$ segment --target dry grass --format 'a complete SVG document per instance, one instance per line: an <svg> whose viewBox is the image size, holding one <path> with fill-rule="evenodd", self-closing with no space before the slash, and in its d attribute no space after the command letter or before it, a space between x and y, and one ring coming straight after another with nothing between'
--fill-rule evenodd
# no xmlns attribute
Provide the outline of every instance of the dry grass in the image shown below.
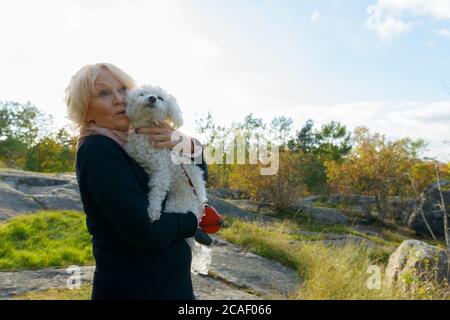
<svg viewBox="0 0 450 320"><path fill-rule="evenodd" d="M226 240L245 247L254 253L279 262L294 269L300 277L305 280L292 298L297 299L331 300L414 299L449 299L447 293L431 283L422 283L415 293L402 291L397 289L389 288L383 285L384 277L385 259L380 258L381 253L376 249L360 246L351 245L339 246L326 246L319 242L299 241L287 232L288 226L280 224L269 229L255 223L244 222L234 219L227 219L227 226L219 232ZM374 270L379 273L380 287L371 285L375 275Z"/></svg>

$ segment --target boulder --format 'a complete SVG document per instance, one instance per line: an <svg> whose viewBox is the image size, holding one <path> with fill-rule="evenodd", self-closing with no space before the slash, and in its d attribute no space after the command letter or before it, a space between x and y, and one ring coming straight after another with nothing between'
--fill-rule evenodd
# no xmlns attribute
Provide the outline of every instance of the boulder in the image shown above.
<svg viewBox="0 0 450 320"><path fill-rule="evenodd" d="M83 210L75 174L55 174L39 173L13 170L0 172L0 221L22 214L44 209L51 210Z"/></svg>
<svg viewBox="0 0 450 320"><path fill-rule="evenodd" d="M407 240L402 243L390 257L386 270L386 284L389 286L399 286L405 290L414 289L414 283L429 280L434 280L439 283L449 279L449 264L447 251L434 246L429 245L421 241L415 240Z"/></svg>
<svg viewBox="0 0 450 320"><path fill-rule="evenodd" d="M320 195L310 195L312 196L302 197L297 199L292 202L294 206L295 205L313 205L314 203L314 202L322 200L323 197Z"/></svg>
<svg viewBox="0 0 450 320"><path fill-rule="evenodd" d="M57 187L45 194L40 194L32 196L35 200L35 201L39 202L44 209L49 210L74 210L83 211L83 208L79 193L70 188Z"/></svg>
<svg viewBox="0 0 450 320"><path fill-rule="evenodd" d="M334 208L320 207L316 207L312 205L297 202L296 204L289 206L289 210L296 211L300 211L302 212L312 219L320 223L325 224L331 225L340 224L346 224L350 221L347 216L339 210Z"/></svg>
<svg viewBox="0 0 450 320"><path fill-rule="evenodd" d="M208 194L215 196L219 198L226 199L238 200L243 199L250 199L250 195L246 192L242 190L236 189L238 190L228 189L224 189L218 188L216 189L209 189L207 190Z"/></svg>
<svg viewBox="0 0 450 320"><path fill-rule="evenodd" d="M22 192L18 191L7 184L0 181L0 221L6 220L19 214L31 212L42 209L40 205L30 197Z"/></svg>
<svg viewBox="0 0 450 320"><path fill-rule="evenodd" d="M43 187L53 187L67 184L75 179L76 182L76 179L74 175L69 179L67 175L65 176L59 176L55 174L42 173L23 171L14 170L12 171L4 171L0 172L0 180L9 185L13 188L22 191L26 193L35 193L27 191L31 188L36 187L38 188ZM25 190L20 190L23 188Z"/></svg>
<svg viewBox="0 0 450 320"><path fill-rule="evenodd" d="M79 275L80 285L91 284L95 267L91 266L83 266L78 269L58 268L53 268L37 270L26 270L14 272L0 272L0 299L9 299L16 295L32 291L39 291L57 288L66 288L77 283L70 282L71 276Z"/></svg>
<svg viewBox="0 0 450 320"><path fill-rule="evenodd" d="M303 280L299 278L295 271L277 262L265 258L252 253L239 246L235 245L214 235L215 244L212 248L212 261L209 270L209 275L214 277L227 283L231 283L236 287L259 296L272 299L285 299L289 296L295 295Z"/></svg>
<svg viewBox="0 0 450 320"><path fill-rule="evenodd" d="M444 237L443 214L441 208L437 205L441 202L437 182L436 182L426 188L419 198L413 212L408 221L408 226L421 235L430 236L430 233L423 219L422 212L436 237L442 239ZM450 211L450 181L442 180L440 183L444 198L444 202L449 213Z"/></svg>
<svg viewBox="0 0 450 320"><path fill-rule="evenodd" d="M270 222L276 219L269 216L260 215L255 213L252 213L242 209L226 200L216 197L208 192L208 203L216 208L219 213L223 215L233 216L247 221L255 221Z"/></svg>
<svg viewBox="0 0 450 320"><path fill-rule="evenodd" d="M233 200L227 199L226 201L234 205L243 210L251 212L267 214L273 213L275 210L272 205L271 203L246 199L237 200Z"/></svg>
<svg viewBox="0 0 450 320"><path fill-rule="evenodd" d="M373 205L377 202L374 196L359 195L353 194L348 195L340 194L334 194L332 195L331 195L327 202L331 204L343 204L341 203L349 204L365 206L369 205Z"/></svg>

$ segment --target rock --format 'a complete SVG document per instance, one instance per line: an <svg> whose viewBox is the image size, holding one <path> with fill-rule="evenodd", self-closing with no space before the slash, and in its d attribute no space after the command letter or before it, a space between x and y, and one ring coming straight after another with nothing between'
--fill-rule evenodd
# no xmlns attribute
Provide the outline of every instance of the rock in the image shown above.
<svg viewBox="0 0 450 320"><path fill-rule="evenodd" d="M444 238L443 214L442 211L438 205L440 203L440 199L437 182L436 182L426 188L419 198L413 212L408 221L408 226L421 235L430 236L430 233L423 219L422 215L422 211L433 232L437 238ZM443 190L444 202L447 208L447 212L450 212L450 181L442 180L440 184Z"/></svg>
<svg viewBox="0 0 450 320"><path fill-rule="evenodd" d="M242 291L231 286L219 280L217 280L211 277L198 274L199 275L192 274L192 279L194 291L197 300L262 300L262 298L256 295Z"/></svg>
<svg viewBox="0 0 450 320"><path fill-rule="evenodd" d="M376 200L374 196L357 195L353 194L349 195L337 194L333 194L328 200L327 202L331 204L346 203L346 204L361 205L361 206L372 205L376 203Z"/></svg>
<svg viewBox="0 0 450 320"><path fill-rule="evenodd" d="M208 194L208 203L215 207L221 215L227 215L236 217L244 220L251 221L265 221L270 222L276 219L271 217L253 213L243 210L238 207L227 201L210 194Z"/></svg>
<svg viewBox="0 0 450 320"><path fill-rule="evenodd" d="M0 299L14 299L14 296L26 293L32 291L41 291L55 288L64 289L68 288L67 282L71 274L67 272L67 268L52 268L33 271L5 272L0 272ZM236 289L222 282L206 276L192 274L192 278L194 290L197 300L260 300L261 298L252 294ZM92 285L93 274L95 270L95 266L82 266L80 269L80 285Z"/></svg>
<svg viewBox="0 0 450 320"><path fill-rule="evenodd" d="M335 224L347 224L349 220L347 216L337 209L332 208L320 207L314 207L313 205L301 204L292 205L288 208L293 211L300 211L304 213L312 219L324 224L334 225Z"/></svg>
<svg viewBox="0 0 450 320"><path fill-rule="evenodd" d="M219 198L226 199L238 200L243 199L250 199L250 195L246 192L242 190L223 189L217 188L219 189L209 189L207 190L208 194L212 195Z"/></svg>
<svg viewBox="0 0 450 320"><path fill-rule="evenodd" d="M356 225L351 228L356 231L357 231L369 236L373 236L383 239L383 236L374 228L376 227L357 225Z"/></svg>
<svg viewBox="0 0 450 320"><path fill-rule="evenodd" d="M68 287L67 283L71 273L68 273L66 268L52 268L33 271L5 272L0 272L0 299L14 299L14 295L18 295L32 291L41 291L56 288L64 289ZM192 274L194 291L198 300L260 300L260 297L241 291L210 277ZM96 266L84 266L80 268L80 285L92 285L93 273Z"/></svg>
<svg viewBox="0 0 450 320"><path fill-rule="evenodd" d="M25 190L21 190L21 187L25 188L34 187L51 187L63 185L69 183L71 179L60 177L56 175L52 174L31 172L23 171L16 171L4 171L0 172L0 180L9 185L15 189L28 193L30 193Z"/></svg>
<svg viewBox="0 0 450 320"><path fill-rule="evenodd" d="M274 209L271 203L251 200L245 199L238 200L234 200L226 199L227 202L232 204L243 210L253 212L261 213L265 214L269 214L274 212Z"/></svg>
<svg viewBox="0 0 450 320"><path fill-rule="evenodd" d="M247 251L240 247L221 239L220 244L213 247L212 254L212 260L209 272L219 279L224 279L239 288L249 290L260 296L273 298L284 299L288 296L295 293L302 281L293 270L286 267L281 264L259 256Z"/></svg>
<svg viewBox="0 0 450 320"><path fill-rule="evenodd" d="M42 207L47 210L74 210L83 211L83 207L81 201L79 192L77 192L70 188L57 187L53 189L46 194L42 194L34 195L33 198L36 201L41 204Z"/></svg>
<svg viewBox="0 0 450 320"><path fill-rule="evenodd" d="M215 244L212 248L212 259L209 276L192 274L194 290L198 300L242 299L247 300L270 299L280 299L294 293L302 281L294 271L280 264L248 252L214 235ZM0 272L0 299L9 299L16 295L31 291L39 291L54 288L67 288L67 281L70 275L65 268L52 268L34 271ZM95 266L82 266L80 269L81 285L91 284Z"/></svg>
<svg viewBox="0 0 450 320"><path fill-rule="evenodd" d="M54 288L68 288L68 281L73 274L72 272L68 272L68 268L51 268L47 269L35 270L36 271L29 270L14 272L0 272L0 299L5 299L13 297L15 295L31 291L37 291L46 290ZM88 283L92 283L93 274L95 267L89 266L84 266L79 268L80 284L83 285Z"/></svg>
<svg viewBox="0 0 450 320"><path fill-rule="evenodd" d="M0 181L0 221L2 221L23 213L31 212L42 209L40 205L30 197L23 193Z"/></svg>
<svg viewBox="0 0 450 320"><path fill-rule="evenodd" d="M313 205L315 201L320 201L323 197L319 195L311 195L311 196L299 198L299 199L293 201L292 203L294 206L307 205Z"/></svg>
<svg viewBox="0 0 450 320"><path fill-rule="evenodd" d="M435 279L437 282L441 282L445 279L449 279L449 273L448 256L446 251L417 240L407 240L402 243L390 257L386 270L386 284L389 286L397 285L405 290L414 289L413 284L409 281L405 283L406 279L422 281Z"/></svg>
<svg viewBox="0 0 450 320"><path fill-rule="evenodd" d="M28 172L15 170L13 171L4 171L0 172L0 221L22 214L44 209L55 210L83 210L75 174L51 174Z"/></svg>

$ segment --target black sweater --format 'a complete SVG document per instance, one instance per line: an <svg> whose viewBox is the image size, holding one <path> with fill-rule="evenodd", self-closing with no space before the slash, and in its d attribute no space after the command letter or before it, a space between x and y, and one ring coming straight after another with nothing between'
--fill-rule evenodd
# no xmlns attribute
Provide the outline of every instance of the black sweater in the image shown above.
<svg viewBox="0 0 450 320"><path fill-rule="evenodd" d="M197 217L192 213L163 213L158 221L151 223L147 215L148 199L148 176L144 169L113 140L104 136L96 135L87 137L77 152L76 163L76 172L81 198L86 216L86 224L91 237L96 267L94 274L92 299L195 299L192 286L190 269L191 265L191 249L184 239L193 236L198 226ZM207 167L202 154L202 164L198 165L203 169L205 179L207 179Z"/></svg>

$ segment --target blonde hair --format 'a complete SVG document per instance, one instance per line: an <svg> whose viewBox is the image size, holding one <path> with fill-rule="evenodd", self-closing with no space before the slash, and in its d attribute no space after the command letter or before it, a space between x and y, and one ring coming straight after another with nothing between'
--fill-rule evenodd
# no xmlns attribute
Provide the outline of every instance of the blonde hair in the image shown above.
<svg viewBox="0 0 450 320"><path fill-rule="evenodd" d="M101 69L105 69L109 71L124 85L129 89L133 89L137 86L133 78L117 67L109 63L98 63L91 65L87 65L81 68L71 79L65 91L65 97L64 99L67 106L67 113L68 117L73 123L76 129L80 129L87 125L87 115L89 100L95 93L95 88L94 83Z"/></svg>

